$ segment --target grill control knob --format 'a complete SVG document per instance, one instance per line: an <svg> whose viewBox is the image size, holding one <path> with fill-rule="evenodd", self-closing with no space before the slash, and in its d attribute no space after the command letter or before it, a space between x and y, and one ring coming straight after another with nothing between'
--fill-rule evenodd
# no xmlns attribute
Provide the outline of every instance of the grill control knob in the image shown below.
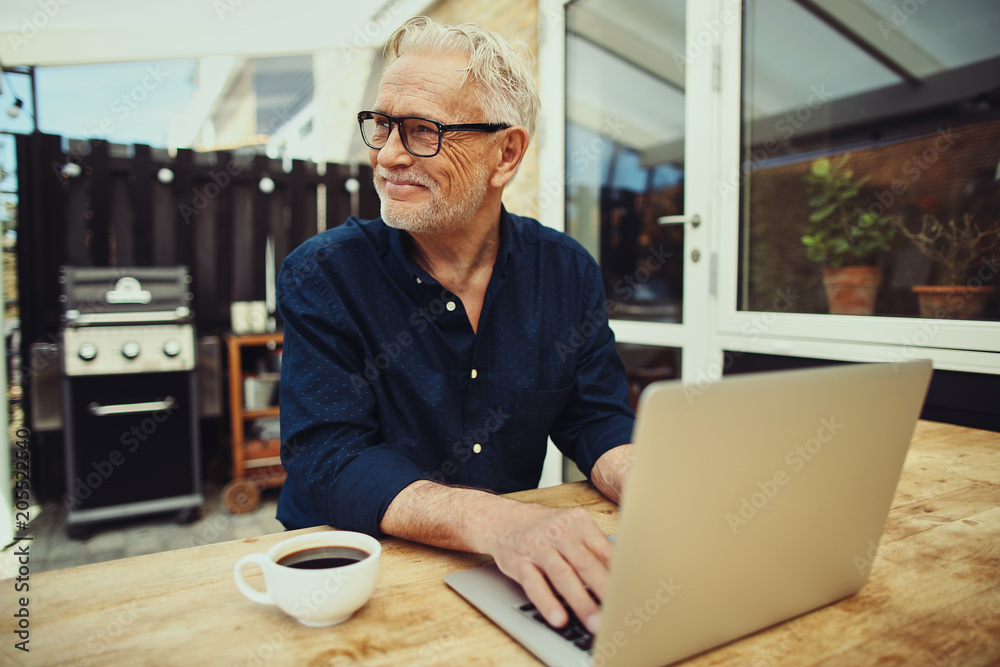
<svg viewBox="0 0 1000 667"><path fill-rule="evenodd" d="M163 346L163 353L168 357L177 357L181 352L181 344L177 340L171 339L165 342Z"/></svg>
<svg viewBox="0 0 1000 667"><path fill-rule="evenodd" d="M94 343L86 342L81 344L78 350L78 357L84 361L91 361L96 358L98 351L97 347Z"/></svg>
<svg viewBox="0 0 1000 667"><path fill-rule="evenodd" d="M129 341L122 346L121 353L127 359L134 359L138 357L141 351L141 346L136 341Z"/></svg>

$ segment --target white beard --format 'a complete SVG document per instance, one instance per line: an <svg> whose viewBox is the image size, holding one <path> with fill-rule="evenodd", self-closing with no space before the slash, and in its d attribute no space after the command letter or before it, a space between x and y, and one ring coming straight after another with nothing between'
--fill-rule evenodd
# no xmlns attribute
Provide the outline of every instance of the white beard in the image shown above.
<svg viewBox="0 0 1000 667"><path fill-rule="evenodd" d="M381 202L381 217L388 226L400 229L414 234L443 235L456 231L468 223L472 217L482 206L487 192L488 178L486 164L480 164L473 175L469 191L457 193L457 201L447 201L441 196L438 184L417 170L404 170L392 172L380 166L376 166L374 183ZM430 201L417 205L395 201L388 197L379 176L383 179L406 181L427 187L432 195Z"/></svg>

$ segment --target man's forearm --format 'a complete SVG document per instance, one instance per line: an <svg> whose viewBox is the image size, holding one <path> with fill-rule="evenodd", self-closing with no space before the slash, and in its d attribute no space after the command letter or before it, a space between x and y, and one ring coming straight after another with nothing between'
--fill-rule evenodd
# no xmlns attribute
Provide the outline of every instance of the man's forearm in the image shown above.
<svg viewBox="0 0 1000 667"><path fill-rule="evenodd" d="M488 529L486 518L495 511L502 511L505 504L517 504L516 502L481 490L447 486L420 479L402 490L390 504L383 516L380 526L381 530L387 534L434 546L458 550L482 553L487 551L483 543L484 529Z"/></svg>
<svg viewBox="0 0 1000 667"><path fill-rule="evenodd" d="M551 592L557 590L580 618L595 628L597 607L587 589L603 596L611 554L610 543L584 509L549 508L537 504L520 502L474 489L443 486L426 480L420 480L404 488L389 505L380 524L382 531L388 534L435 546L492 555L502 572L519 583L527 595L551 624L562 627L567 621L566 609Z"/></svg>
<svg viewBox="0 0 1000 667"><path fill-rule="evenodd" d="M633 450L633 444L625 444L606 451L595 464L591 474L591 480L595 487L609 499L616 503L620 503L622 494L631 465Z"/></svg>

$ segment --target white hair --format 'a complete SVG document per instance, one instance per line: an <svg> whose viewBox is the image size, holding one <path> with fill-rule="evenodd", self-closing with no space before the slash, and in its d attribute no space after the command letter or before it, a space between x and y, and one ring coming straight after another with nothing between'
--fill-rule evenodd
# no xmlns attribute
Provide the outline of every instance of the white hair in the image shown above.
<svg viewBox="0 0 1000 667"><path fill-rule="evenodd" d="M469 56L469 63L465 70L465 77L470 76L476 84L478 101L486 117L483 121L524 127L531 137L535 132L540 106L538 91L531 72L532 59L526 46L520 43L510 43L498 34L471 23L456 25L439 24L422 15L409 20L393 33L385 47L387 64L408 52L461 53Z"/></svg>

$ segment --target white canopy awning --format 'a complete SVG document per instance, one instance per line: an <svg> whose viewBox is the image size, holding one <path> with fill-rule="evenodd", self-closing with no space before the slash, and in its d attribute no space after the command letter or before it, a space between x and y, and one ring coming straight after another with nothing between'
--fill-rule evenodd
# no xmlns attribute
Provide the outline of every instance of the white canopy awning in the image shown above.
<svg viewBox="0 0 1000 667"><path fill-rule="evenodd" d="M0 62L4 66L59 66L102 63L184 59L218 55L255 57L313 52L330 49L379 47L399 24L422 11L431 3L427 0L388 0L382 3L350 0L169 0L3 0L0 12Z"/></svg>

